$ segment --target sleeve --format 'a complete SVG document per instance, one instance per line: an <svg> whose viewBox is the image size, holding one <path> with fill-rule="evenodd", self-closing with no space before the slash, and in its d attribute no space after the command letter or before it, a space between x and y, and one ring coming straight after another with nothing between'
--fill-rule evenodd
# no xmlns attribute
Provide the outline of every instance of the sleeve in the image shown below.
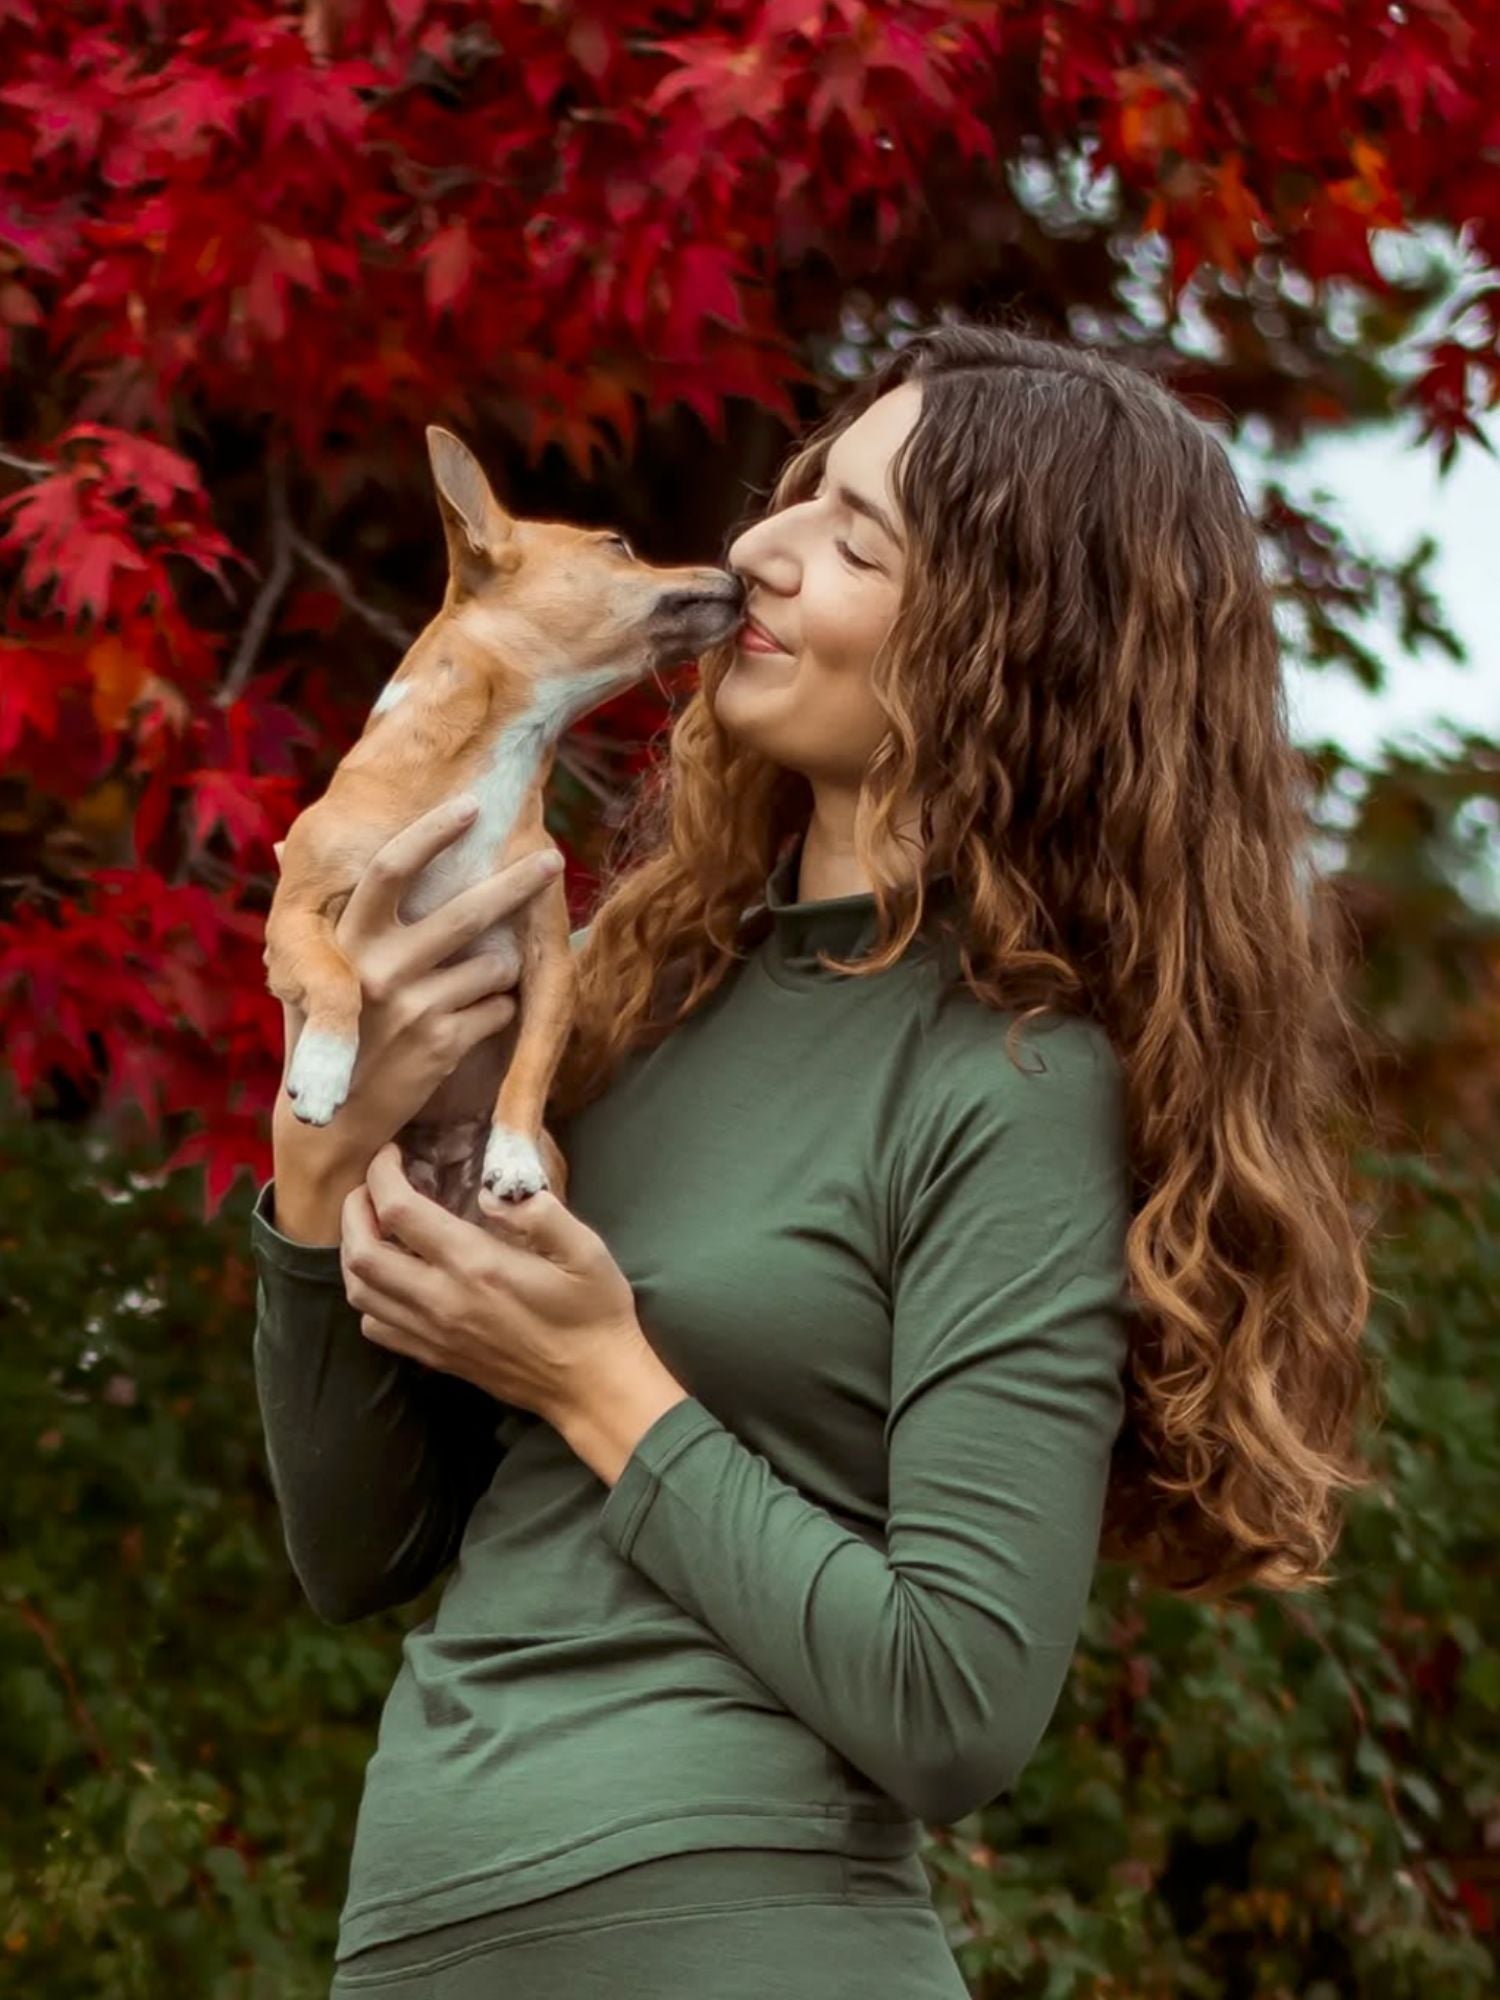
<svg viewBox="0 0 1500 2000"><path fill-rule="evenodd" d="M601 1530L615 1550L718 1636L797 1716L919 1820L948 1825L1012 1787L1040 1740L1062 1691L1093 1580L1112 1447L1121 1424L1128 1315L1124 1255L1128 1189L1119 1069L1102 1031L1074 1022L1070 1038L1046 1036L1046 1074L1021 1075L991 1043L978 1089L938 1091L896 1174L891 1392L884 1437L888 1463L888 1520L884 1550L840 1526L692 1396L665 1412L640 1440L602 1506Z"/></svg>
<svg viewBox="0 0 1500 2000"><path fill-rule="evenodd" d="M507 1407L457 1377L430 1370L365 1338L344 1289L339 1247L298 1243L274 1228L274 1181L266 1181L251 1214L251 1239L257 1270L254 1370L272 1486L279 1506L288 1558L311 1607L328 1624L343 1625L415 1598L455 1558L476 1499L486 1491L505 1449L496 1434Z"/></svg>

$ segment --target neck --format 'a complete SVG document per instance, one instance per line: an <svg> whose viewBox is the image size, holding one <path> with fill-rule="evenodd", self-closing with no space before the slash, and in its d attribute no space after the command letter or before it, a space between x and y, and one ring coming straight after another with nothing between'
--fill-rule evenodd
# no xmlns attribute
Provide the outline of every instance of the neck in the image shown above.
<svg viewBox="0 0 1500 2000"><path fill-rule="evenodd" d="M873 893L873 883L860 861L855 842L855 812L852 806L831 814L821 801L816 802L801 845L796 894L798 902L826 900L861 893ZM897 881L913 878L921 872L924 850L919 831L919 809L914 807L898 820L895 843L889 849L888 871Z"/></svg>

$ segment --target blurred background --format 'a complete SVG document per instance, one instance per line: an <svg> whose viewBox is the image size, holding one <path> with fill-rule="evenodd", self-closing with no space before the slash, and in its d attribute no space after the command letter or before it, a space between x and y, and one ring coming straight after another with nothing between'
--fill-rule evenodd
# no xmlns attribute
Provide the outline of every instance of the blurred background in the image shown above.
<svg viewBox="0 0 1500 2000"><path fill-rule="evenodd" d="M1289 710L1317 797L1317 853L1359 942L1357 1006L1379 1113L1355 1160L1378 1288L1369 1330L1389 1406L1327 1590L1189 1606L1103 1564L1063 1706L1015 1794L930 1837L925 1854L958 1960L976 1996L1475 2000L1500 1988L1500 1432L1496 1378L1500 1205L1500 20L1478 0L1236 1L708 0L312 0L306 4L0 0L0 1370L0 1992L62 2000L310 2000L325 1993L358 1791L403 1632L436 1602L332 1630L303 1605L282 1546L253 1396L248 1208L266 1174L282 1027L260 960L276 838L322 786L443 588L445 561L422 433L435 420L466 438L517 511L611 524L657 561L712 559L829 399L934 318L1011 314L1154 371L1225 439L1257 518L1284 638ZM564 739L547 807L581 923L621 812L695 679L693 668L593 712Z"/></svg>

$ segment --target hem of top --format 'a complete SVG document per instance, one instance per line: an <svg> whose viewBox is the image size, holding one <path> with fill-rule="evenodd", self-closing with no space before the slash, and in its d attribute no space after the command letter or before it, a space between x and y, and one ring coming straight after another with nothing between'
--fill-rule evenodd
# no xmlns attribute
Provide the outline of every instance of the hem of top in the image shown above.
<svg viewBox="0 0 1500 2000"><path fill-rule="evenodd" d="M658 1820L627 1819L569 1847L442 1881L427 1888L374 1898L346 1907L340 1916L335 1964L369 1948L552 1895L640 1862L715 1847L778 1848L841 1854L863 1859L901 1859L922 1849L922 1823L908 1816L894 1818L846 1804L799 1808L731 1803L685 1810Z"/></svg>
<svg viewBox="0 0 1500 2000"><path fill-rule="evenodd" d="M253 1252L269 1268L286 1275L313 1282L343 1284L341 1246L308 1244L288 1237L278 1230L269 1218L274 1212L274 1177L265 1182L258 1192L250 1217L250 1237Z"/></svg>

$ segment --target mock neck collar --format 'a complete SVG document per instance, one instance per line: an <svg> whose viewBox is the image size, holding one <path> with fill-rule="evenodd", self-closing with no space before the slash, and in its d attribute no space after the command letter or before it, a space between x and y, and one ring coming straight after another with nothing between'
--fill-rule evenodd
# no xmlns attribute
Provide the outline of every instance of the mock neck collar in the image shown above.
<svg viewBox="0 0 1500 2000"><path fill-rule="evenodd" d="M800 835L767 875L763 903L769 928L764 947L764 964L777 982L787 987L837 985L847 977L819 966L818 951L849 958L863 957L873 948L879 930L874 890L825 899L796 901L797 881L805 835ZM907 957L921 952L935 910L946 910L952 902L954 886L951 871L944 870L928 881L923 931L908 949Z"/></svg>

